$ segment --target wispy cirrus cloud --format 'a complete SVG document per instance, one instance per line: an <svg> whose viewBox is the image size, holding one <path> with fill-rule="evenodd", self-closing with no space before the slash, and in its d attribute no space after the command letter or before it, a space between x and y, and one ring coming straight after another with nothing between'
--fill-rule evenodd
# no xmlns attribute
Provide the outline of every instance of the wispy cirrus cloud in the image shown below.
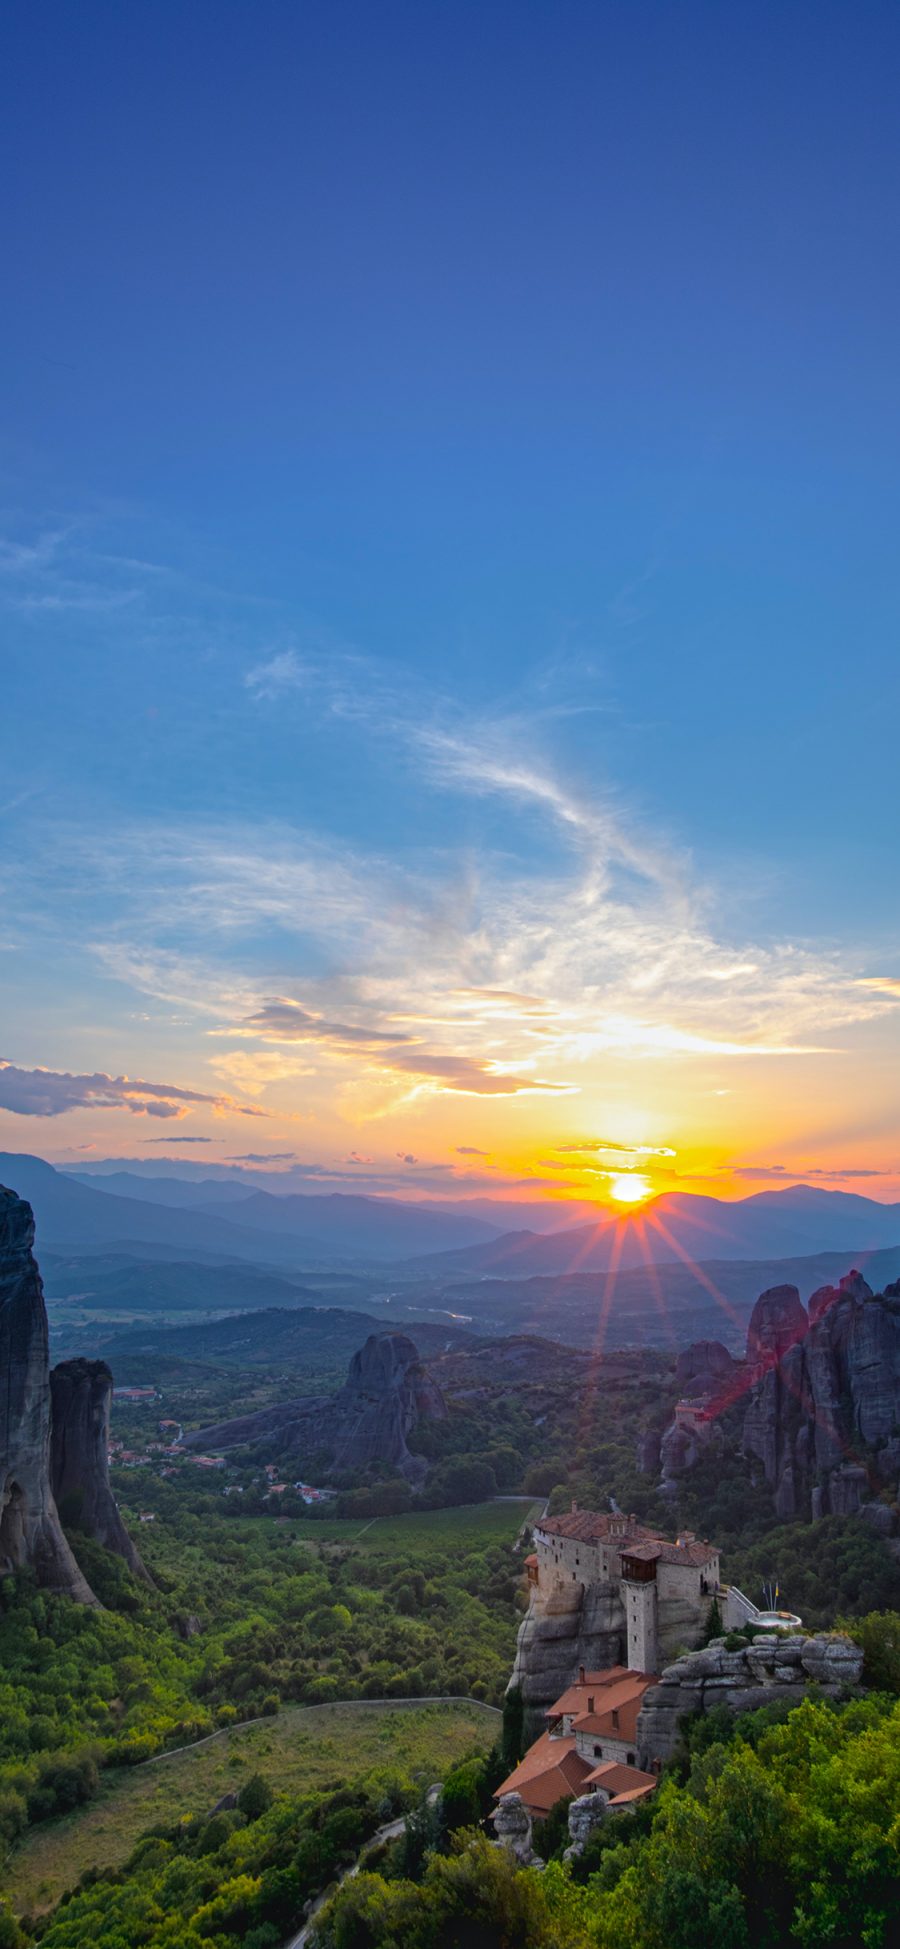
<svg viewBox="0 0 900 1949"><path fill-rule="evenodd" d="M609 791L580 783L541 751L538 729L521 714L468 719L445 701L402 698L397 683L372 679L363 659L309 657L280 647L245 669L254 711L292 695L368 724L379 747L401 749L424 791L502 803L505 816L500 839L492 815L482 844L419 844L416 834L387 853L279 822L135 823L123 830L55 834L42 853L54 914L65 912L72 861L109 920L95 929L91 952L115 981L190 1015L214 1041L213 1072L239 1091L353 1092L352 1113L363 1119L433 1093L503 1096L577 1091L612 1064L774 1060L835 1053L839 1032L884 1010L883 990L846 955L816 943L733 938L720 922L716 891L700 881L686 852L645 831ZM609 1148L611 1158L666 1156L667 1147ZM539 827L552 835L548 850L533 842Z"/></svg>

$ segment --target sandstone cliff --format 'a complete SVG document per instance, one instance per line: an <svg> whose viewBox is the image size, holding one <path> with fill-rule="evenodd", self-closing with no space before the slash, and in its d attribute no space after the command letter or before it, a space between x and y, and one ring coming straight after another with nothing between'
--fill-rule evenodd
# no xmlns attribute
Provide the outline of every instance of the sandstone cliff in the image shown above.
<svg viewBox="0 0 900 1949"><path fill-rule="evenodd" d="M47 1320L39 1271L33 1255L34 1223L30 1206L10 1190L0 1187L0 1474L0 1576L30 1566L44 1587L67 1593L83 1603L96 1601L76 1562L63 1533L50 1482L50 1398Z"/></svg>
<svg viewBox="0 0 900 1949"><path fill-rule="evenodd" d="M152 1581L124 1525L110 1487L108 1468L109 1423L113 1378L106 1362L75 1359L59 1364L50 1374L52 1412L51 1425L51 1484L57 1507L67 1526L82 1531L125 1560L132 1573L148 1583Z"/></svg>
<svg viewBox="0 0 900 1949"><path fill-rule="evenodd" d="M272 1409L199 1430L186 1437L186 1446L220 1449L246 1445L264 1445L280 1462L301 1465L315 1458L318 1469L330 1476L363 1473L375 1463L393 1468L414 1485L425 1479L425 1460L410 1452L406 1439L421 1419L443 1419L447 1412L443 1396L419 1358L418 1350L406 1334L372 1334L351 1360L345 1384L333 1397L304 1397Z"/></svg>

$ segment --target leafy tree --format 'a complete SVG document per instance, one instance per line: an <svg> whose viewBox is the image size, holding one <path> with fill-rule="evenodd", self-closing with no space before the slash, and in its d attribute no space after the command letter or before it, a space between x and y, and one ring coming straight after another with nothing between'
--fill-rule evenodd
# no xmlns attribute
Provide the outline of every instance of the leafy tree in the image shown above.
<svg viewBox="0 0 900 1949"><path fill-rule="evenodd" d="M840 1620L838 1628L844 1629L863 1650L864 1656L863 1680L873 1688L894 1694L900 1693L900 1615L897 1611L871 1612L863 1618Z"/></svg>
<svg viewBox="0 0 900 1949"><path fill-rule="evenodd" d="M501 1746L502 1758L507 1771L512 1771L521 1759L524 1745L524 1703L520 1687L516 1685L510 1687L504 1695L503 1706L503 1728Z"/></svg>
<svg viewBox="0 0 900 1949"><path fill-rule="evenodd" d="M271 1807L274 1797L273 1790L267 1781L257 1772L248 1779L238 1793L237 1800L238 1809L252 1822L257 1820Z"/></svg>

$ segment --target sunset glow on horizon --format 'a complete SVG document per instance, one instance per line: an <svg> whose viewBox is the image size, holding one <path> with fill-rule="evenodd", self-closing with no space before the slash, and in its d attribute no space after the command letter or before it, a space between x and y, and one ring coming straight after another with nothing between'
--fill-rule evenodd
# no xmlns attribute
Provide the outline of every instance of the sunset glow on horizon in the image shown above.
<svg viewBox="0 0 900 1949"><path fill-rule="evenodd" d="M9 390L0 563L5 717L0 1145L76 1166L108 1157L269 1171L281 1189L353 1189L391 1197L610 1211L676 1191L736 1199L796 1182L900 1200L900 958L895 792L900 598L884 525L898 453L891 257L826 219L812 188L841 126L845 208L866 210L866 238L893 233L893 171L873 163L872 143L895 124L886 59L882 121L866 90L796 139L807 47L782 18L783 62L748 44L740 74L716 36L703 65L685 64L679 9L657 9L649 36L623 10L589 10L547 57L543 26L515 21L520 96L509 85L507 36L488 23L358 14L352 54L324 14L307 60L303 10L283 12L263 55L251 9L162 64L153 10L93 29L91 10L70 9L15 69L7 113L16 300L1 318ZM78 127L46 118L67 73L79 75ZM125 121L103 79L121 61L130 79ZM804 245L784 247L786 182ZM172 88L171 141L159 145L160 99ZM255 74L246 127L228 109ZM765 166L749 169L764 103ZM809 362L809 290L816 291L815 360Z"/></svg>

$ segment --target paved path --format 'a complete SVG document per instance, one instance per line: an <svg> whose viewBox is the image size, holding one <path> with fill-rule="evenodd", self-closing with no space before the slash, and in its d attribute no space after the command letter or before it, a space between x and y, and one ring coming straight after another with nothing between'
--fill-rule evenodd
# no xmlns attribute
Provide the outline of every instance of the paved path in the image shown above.
<svg viewBox="0 0 900 1949"><path fill-rule="evenodd" d="M381 1826L362 1849L356 1861L316 1898L309 1915L299 1932L282 1945L282 1949L305 1949L318 1914L340 1886L357 1875L364 1866L372 1851L382 1844L399 1837L403 1832L407 1817L403 1816ZM441 1790L439 1782L429 1787L425 1802L432 1804Z"/></svg>
<svg viewBox="0 0 900 1949"><path fill-rule="evenodd" d="M381 1844L399 1837L405 1827L405 1816L381 1826L365 1845L356 1861L316 1898L309 1915L299 1932L294 1935L283 1945L283 1949L305 1949L317 1917L326 1903L341 1885L358 1874L369 1852Z"/></svg>

